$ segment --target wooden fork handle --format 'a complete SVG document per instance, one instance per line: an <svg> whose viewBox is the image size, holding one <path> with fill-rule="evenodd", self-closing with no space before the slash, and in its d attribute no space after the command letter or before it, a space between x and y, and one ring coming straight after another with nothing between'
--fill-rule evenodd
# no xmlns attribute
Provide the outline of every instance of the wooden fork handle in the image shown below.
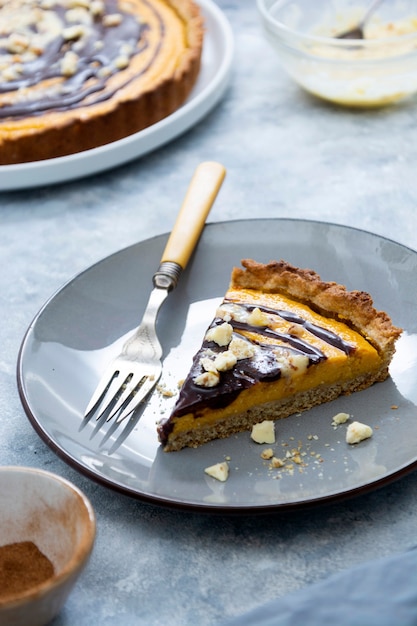
<svg viewBox="0 0 417 626"><path fill-rule="evenodd" d="M215 162L210 161L202 163L197 167L189 186L172 231L170 235L161 259L161 263L176 263L184 270L196 246L205 224L208 215L214 202L225 177L226 171L222 164Z"/></svg>

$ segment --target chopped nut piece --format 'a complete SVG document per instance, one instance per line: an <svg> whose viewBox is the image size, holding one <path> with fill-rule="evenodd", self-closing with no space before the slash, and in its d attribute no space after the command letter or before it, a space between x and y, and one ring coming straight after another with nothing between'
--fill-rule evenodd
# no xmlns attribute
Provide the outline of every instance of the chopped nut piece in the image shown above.
<svg viewBox="0 0 417 626"><path fill-rule="evenodd" d="M81 7L87 9L89 8L89 0L69 0L68 3L68 7L72 9L79 7Z"/></svg>
<svg viewBox="0 0 417 626"><path fill-rule="evenodd" d="M130 57L134 52L134 48L131 44L127 43L123 43L120 48L120 54L125 56L129 56Z"/></svg>
<svg viewBox="0 0 417 626"><path fill-rule="evenodd" d="M251 437L253 441L260 444L267 443L275 443L275 438L274 421L266 420L262 422L257 424L252 427Z"/></svg>
<svg viewBox="0 0 417 626"><path fill-rule="evenodd" d="M346 442L349 444L353 444L358 443L372 436L373 432L372 428L365 424L355 421L349 425L346 434Z"/></svg>
<svg viewBox="0 0 417 626"><path fill-rule="evenodd" d="M7 42L7 48L9 52L16 53L20 53L24 51L28 48L29 44L29 39L24 35L17 33L13 33L9 35Z"/></svg>
<svg viewBox="0 0 417 626"><path fill-rule="evenodd" d="M341 412L332 417L334 418L332 420L332 425L335 426L345 423L350 417L351 416L347 413Z"/></svg>
<svg viewBox="0 0 417 626"><path fill-rule="evenodd" d="M219 481L223 482L227 480L229 473L229 468L228 464L225 460L224 462L218 463L208 467L204 469L205 473Z"/></svg>
<svg viewBox="0 0 417 626"><path fill-rule="evenodd" d="M86 33L86 30L84 26L80 24L76 24L78 25L70 26L68 27L63 30L62 35L64 39L68 41L82 38Z"/></svg>
<svg viewBox="0 0 417 626"><path fill-rule="evenodd" d="M18 64L13 65L15 66L11 66L4 69L1 73L1 78L5 81L12 81L17 80L20 76L23 70L22 66Z"/></svg>
<svg viewBox="0 0 417 626"><path fill-rule="evenodd" d="M112 72L111 68L107 66L104 66L100 68L98 72L98 76L101 78L104 78L110 76Z"/></svg>
<svg viewBox="0 0 417 626"><path fill-rule="evenodd" d="M206 372L212 372L217 374L218 371L213 360L211 358L205 357L200 360L200 364Z"/></svg>
<svg viewBox="0 0 417 626"><path fill-rule="evenodd" d="M232 338L233 328L229 323L225 322L217 326L210 328L207 332L205 338L208 341L212 341L216 343L221 347L229 345Z"/></svg>
<svg viewBox="0 0 417 626"><path fill-rule="evenodd" d="M250 325L257 326L268 326L269 319L267 314L263 312L257 307L249 314L247 321Z"/></svg>
<svg viewBox="0 0 417 626"><path fill-rule="evenodd" d="M92 17L90 13L86 8L82 7L77 7L69 9L66 13L66 21L78 24L90 25L92 21Z"/></svg>
<svg viewBox="0 0 417 626"><path fill-rule="evenodd" d="M90 8L91 12L94 16L98 16L104 12L104 3L100 0L93 0L91 3Z"/></svg>
<svg viewBox="0 0 417 626"><path fill-rule="evenodd" d="M294 323L293 325L292 323L288 330L288 333L294 336L296 336L301 337L304 333L305 332L303 326L300 324L298 324Z"/></svg>
<svg viewBox="0 0 417 626"><path fill-rule="evenodd" d="M194 379L195 384L204 387L214 387L219 383L220 379L218 372L212 372L206 371L199 375Z"/></svg>
<svg viewBox="0 0 417 626"><path fill-rule="evenodd" d="M237 359L233 352L230 350L226 350L218 355L214 360L214 364L217 370L221 372L226 371L232 369L236 365Z"/></svg>
<svg viewBox="0 0 417 626"><path fill-rule="evenodd" d="M64 56L61 62L61 71L64 76L70 76L74 75L77 69L78 61L78 55L70 50Z"/></svg>
<svg viewBox="0 0 417 626"><path fill-rule="evenodd" d="M119 70L124 69L129 66L129 58L127 55L123 55L121 54L116 58L114 62L114 66Z"/></svg>
<svg viewBox="0 0 417 626"><path fill-rule="evenodd" d="M109 14L104 16L103 19L103 25L108 27L117 26L122 22L122 15L118 13L114 13L116 14Z"/></svg>
<svg viewBox="0 0 417 626"><path fill-rule="evenodd" d="M300 374L304 373L307 369L309 361L308 356L304 355L291 355L286 351L276 350L275 353L276 358L283 376L294 376L294 374Z"/></svg>
<svg viewBox="0 0 417 626"><path fill-rule="evenodd" d="M238 360L250 358L255 354L255 350L254 346L247 341L243 339L238 337L234 337L231 341L229 346L229 350L233 352Z"/></svg>

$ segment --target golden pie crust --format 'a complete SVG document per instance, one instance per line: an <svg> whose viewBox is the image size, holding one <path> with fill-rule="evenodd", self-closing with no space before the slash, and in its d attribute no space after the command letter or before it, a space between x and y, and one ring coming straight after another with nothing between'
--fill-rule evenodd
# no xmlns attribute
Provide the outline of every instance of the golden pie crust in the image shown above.
<svg viewBox="0 0 417 626"><path fill-rule="evenodd" d="M35 161L68 155L100 146L123 138L144 129L168 116L182 105L192 90L200 70L204 33L203 19L199 7L191 0L10 0L0 5L0 20L9 26L9 32L2 34L0 45L0 165Z"/></svg>
<svg viewBox="0 0 417 626"><path fill-rule="evenodd" d="M247 259L242 261L242 268L233 268L229 288L182 387L177 403L170 417L158 425L158 434L165 451L178 450L186 446L195 447L213 439L250 429L255 423L282 418L366 388L387 378L389 374L388 368L395 351L395 343L402 331L393 325L387 313L375 309L371 295L362 291L350 291L335 282L324 282L314 270L296 268L283 260L263 264ZM229 337L220 348L213 343L212 329L225 328L224 323L233 326L232 337L244 338L252 351L238 355L237 362L228 369L213 373L211 360L217 363L216 356L222 354L222 367L232 345ZM265 372L258 376L258 365L252 366L255 358L261 369L268 363ZM235 380L245 381L238 389L233 387Z"/></svg>

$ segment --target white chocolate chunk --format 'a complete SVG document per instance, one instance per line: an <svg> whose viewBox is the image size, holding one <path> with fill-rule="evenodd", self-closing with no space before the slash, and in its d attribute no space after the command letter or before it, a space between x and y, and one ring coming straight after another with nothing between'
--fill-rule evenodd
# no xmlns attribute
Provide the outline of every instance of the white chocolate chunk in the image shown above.
<svg viewBox="0 0 417 626"><path fill-rule="evenodd" d="M275 437L274 422L269 420L264 420L263 422L256 424L252 427L251 438L257 443L262 444L266 443L270 444L275 443Z"/></svg>
<svg viewBox="0 0 417 626"><path fill-rule="evenodd" d="M349 444L353 444L358 443L372 436L373 432L372 428L365 424L356 421L351 423L348 427L346 434L346 442Z"/></svg>
<svg viewBox="0 0 417 626"><path fill-rule="evenodd" d="M205 468L205 473L219 481L224 482L227 480L229 473L229 468L228 463L225 461Z"/></svg>

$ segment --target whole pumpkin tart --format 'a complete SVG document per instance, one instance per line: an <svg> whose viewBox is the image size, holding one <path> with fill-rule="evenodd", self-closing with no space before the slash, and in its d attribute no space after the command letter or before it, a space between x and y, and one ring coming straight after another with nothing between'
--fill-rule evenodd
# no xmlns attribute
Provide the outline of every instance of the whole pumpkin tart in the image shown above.
<svg viewBox="0 0 417 626"><path fill-rule="evenodd" d="M204 34L202 17L198 6L191 0L9 0L0 4L0 165L22 163L63 156L100 146L120 139L144 129L171 114L183 104L195 83L199 74Z"/></svg>

